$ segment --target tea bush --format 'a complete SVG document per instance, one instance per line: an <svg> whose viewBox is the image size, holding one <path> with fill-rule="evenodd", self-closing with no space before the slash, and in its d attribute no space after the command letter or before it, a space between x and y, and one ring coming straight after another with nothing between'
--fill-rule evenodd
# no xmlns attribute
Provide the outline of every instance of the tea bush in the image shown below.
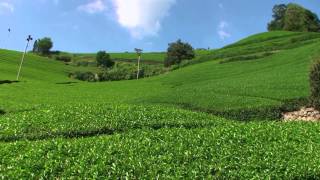
<svg viewBox="0 0 320 180"><path fill-rule="evenodd" d="M69 56L63 55L59 56L56 56L55 59L59 61L67 62L71 62L72 60L73 59Z"/></svg>
<svg viewBox="0 0 320 180"><path fill-rule="evenodd" d="M311 93L310 97L311 105L316 108L320 110L320 60L316 60L313 64L311 68L310 75L310 85Z"/></svg>

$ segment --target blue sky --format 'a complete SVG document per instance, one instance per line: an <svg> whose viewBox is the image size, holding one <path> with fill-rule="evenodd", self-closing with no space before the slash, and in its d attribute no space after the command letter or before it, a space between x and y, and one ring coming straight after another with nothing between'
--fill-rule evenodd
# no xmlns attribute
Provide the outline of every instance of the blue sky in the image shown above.
<svg viewBox="0 0 320 180"><path fill-rule="evenodd" d="M179 38L190 43L196 48L218 48L236 41L253 34L266 31L266 25L271 19L273 4L294 2L302 5L320 15L320 0L294 0L290 1L284 0L0 0L0 48L22 50L25 44L26 35L30 34L36 38L41 38L47 36L52 38L54 42L54 49L73 52L95 52L101 50L112 52L132 51L136 47L141 48L147 51L164 51L169 43ZM9 26L12 30L9 39L7 31Z"/></svg>

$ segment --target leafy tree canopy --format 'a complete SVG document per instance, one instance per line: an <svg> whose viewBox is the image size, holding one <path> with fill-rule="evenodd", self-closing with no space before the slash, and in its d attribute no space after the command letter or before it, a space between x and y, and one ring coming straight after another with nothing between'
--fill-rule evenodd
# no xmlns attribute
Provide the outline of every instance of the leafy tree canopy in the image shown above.
<svg viewBox="0 0 320 180"><path fill-rule="evenodd" d="M113 66L114 64L114 63L111 59L109 54L107 53L105 52L107 51L99 51L96 56L96 59L98 66L103 66L101 67L109 68Z"/></svg>
<svg viewBox="0 0 320 180"><path fill-rule="evenodd" d="M182 60L187 60L192 59L195 57L195 53L193 48L189 43L185 43L180 40L180 39L175 42L169 44L169 46L167 50L167 57L165 61L165 65L168 66L175 64L179 64Z"/></svg>
<svg viewBox="0 0 320 180"><path fill-rule="evenodd" d="M289 5L283 4L275 5L273 9L273 19L268 25L268 30L271 31L284 30L288 31L307 32L320 32L320 21L317 15L309 10L297 4L292 3L288 4Z"/></svg>
<svg viewBox="0 0 320 180"><path fill-rule="evenodd" d="M36 50L40 53L46 55L50 53L50 51L53 46L53 43L51 39L52 38L46 37L38 40L37 39L37 44L35 44L34 49L35 50Z"/></svg>

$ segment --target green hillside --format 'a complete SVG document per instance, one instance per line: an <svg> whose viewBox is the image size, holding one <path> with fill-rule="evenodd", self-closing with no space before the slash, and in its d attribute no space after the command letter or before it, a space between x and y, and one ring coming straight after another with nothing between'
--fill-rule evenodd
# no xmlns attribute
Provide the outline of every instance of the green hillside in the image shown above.
<svg viewBox="0 0 320 180"><path fill-rule="evenodd" d="M29 54L23 68L21 82L9 84L5 83L0 84L0 110L7 112L0 116L0 138L1 150L0 177L8 179L52 177L109 178L149 179L156 177L163 179L191 178L246 179L252 178L289 179L313 179L319 177L320 171L319 153L320 143L318 134L320 129L319 123L284 123L280 121L282 110L292 110L305 104L309 94L308 75L310 64L314 58L320 56L320 33L271 32L255 35L223 48L198 54L198 63L159 76L138 80L98 83L82 82L67 78L67 74L73 67L59 62ZM13 51L0 50L0 80L14 80L21 54Z"/></svg>
<svg viewBox="0 0 320 180"><path fill-rule="evenodd" d="M145 63L156 63L163 64L166 54L165 52L146 52L142 54L142 62ZM137 54L133 52L127 52L123 53L110 53L111 60L112 59L116 61L132 61L136 62L137 60ZM74 60L77 61L95 61L95 58L96 54L94 53L75 53L77 54L73 54ZM196 56L199 57L210 53L212 51L208 50L195 50Z"/></svg>
<svg viewBox="0 0 320 180"><path fill-rule="evenodd" d="M136 60L137 58L137 53L127 52L125 53L110 53L111 58L117 60ZM160 62L161 63L163 62L165 57L165 53L158 52L160 53L144 53L143 56L143 60L148 61ZM81 53L79 54L75 54L75 59L78 61L82 61L86 60L87 61L91 61L95 59L96 54L94 53Z"/></svg>

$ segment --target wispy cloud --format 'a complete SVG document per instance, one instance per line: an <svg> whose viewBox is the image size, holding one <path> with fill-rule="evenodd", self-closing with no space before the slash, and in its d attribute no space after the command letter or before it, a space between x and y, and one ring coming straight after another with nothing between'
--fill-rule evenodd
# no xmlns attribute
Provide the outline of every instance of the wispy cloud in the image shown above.
<svg viewBox="0 0 320 180"><path fill-rule="evenodd" d="M158 33L161 28L161 23L163 20L169 13L170 8L175 4L176 0L112 0L112 2L115 7L116 14L118 23L125 28L128 29L132 37L137 39L141 39L148 36L154 36Z"/></svg>
<svg viewBox="0 0 320 180"><path fill-rule="evenodd" d="M227 39L227 38L231 37L231 35L227 30L228 26L229 28L229 23L225 21L220 21L220 23L219 23L217 32L219 36L220 39L223 40Z"/></svg>
<svg viewBox="0 0 320 180"><path fill-rule="evenodd" d="M11 13L15 12L14 11L14 5L8 1L3 1L5 2L0 2L0 14Z"/></svg>
<svg viewBox="0 0 320 180"><path fill-rule="evenodd" d="M85 4L78 6L78 10L83 11L90 14L100 13L105 11L106 9L106 5L104 1L102 0L92 0L90 1L86 4Z"/></svg>

